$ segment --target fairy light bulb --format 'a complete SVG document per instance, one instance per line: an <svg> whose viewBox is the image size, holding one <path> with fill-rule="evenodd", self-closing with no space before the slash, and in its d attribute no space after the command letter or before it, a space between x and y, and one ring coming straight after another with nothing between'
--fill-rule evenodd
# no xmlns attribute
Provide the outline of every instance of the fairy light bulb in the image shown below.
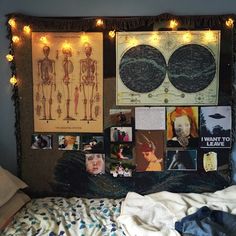
<svg viewBox="0 0 236 236"><path fill-rule="evenodd" d="M9 19L8 23L12 28L16 28L16 22L14 18L10 18L12 19Z"/></svg>
<svg viewBox="0 0 236 236"><path fill-rule="evenodd" d="M17 82L17 80L14 74L10 79L10 83L13 85L15 85Z"/></svg>
<svg viewBox="0 0 236 236"><path fill-rule="evenodd" d="M207 30L209 31L205 32L204 36L204 40L207 42L213 42L215 39L213 32L211 30Z"/></svg>
<svg viewBox="0 0 236 236"><path fill-rule="evenodd" d="M6 57L7 61L11 62L12 60L13 62L14 56L10 54L9 54L7 54Z"/></svg>
<svg viewBox="0 0 236 236"><path fill-rule="evenodd" d="M225 23L228 28L232 28L234 25L234 20L231 18L228 19L228 21L227 19Z"/></svg>
<svg viewBox="0 0 236 236"><path fill-rule="evenodd" d="M116 30L113 30L109 31L109 36L110 38L114 38L116 34L115 31Z"/></svg>
<svg viewBox="0 0 236 236"><path fill-rule="evenodd" d="M49 44L48 43L47 37L45 36L41 36L43 37L39 37L41 38L39 39L41 43L43 43L45 45Z"/></svg>
<svg viewBox="0 0 236 236"><path fill-rule="evenodd" d="M20 40L21 39L17 36L15 34L12 38L12 40L14 43L18 43Z"/></svg>
<svg viewBox="0 0 236 236"><path fill-rule="evenodd" d="M102 19L97 19L96 22L96 26L99 27L103 26L104 23Z"/></svg>
<svg viewBox="0 0 236 236"><path fill-rule="evenodd" d="M27 25L23 27L23 29L26 34L30 34L31 30L30 26L28 25Z"/></svg>
<svg viewBox="0 0 236 236"><path fill-rule="evenodd" d="M183 40L186 44L187 43L191 42L192 38L192 34L190 32L186 32L183 36Z"/></svg>
<svg viewBox="0 0 236 236"><path fill-rule="evenodd" d="M85 34L84 33L81 37L81 41L83 44L89 42L89 37Z"/></svg>
<svg viewBox="0 0 236 236"><path fill-rule="evenodd" d="M175 20L171 20L169 25L171 29L172 28L173 29L177 27L178 26L178 22Z"/></svg>

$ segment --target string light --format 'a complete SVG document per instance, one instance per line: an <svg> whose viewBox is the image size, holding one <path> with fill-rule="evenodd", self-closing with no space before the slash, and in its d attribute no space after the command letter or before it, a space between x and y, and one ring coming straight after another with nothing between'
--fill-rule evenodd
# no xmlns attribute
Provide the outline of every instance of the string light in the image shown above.
<svg viewBox="0 0 236 236"><path fill-rule="evenodd" d="M84 32L83 35L81 37L81 41L83 44L88 42L89 41L89 37L87 35L86 36Z"/></svg>
<svg viewBox="0 0 236 236"><path fill-rule="evenodd" d="M177 27L178 26L178 22L175 20L171 20L169 25L171 29L172 28L173 29Z"/></svg>
<svg viewBox="0 0 236 236"><path fill-rule="evenodd" d="M71 45L66 41L65 41L62 46L62 51L65 53L69 52L73 49L71 49Z"/></svg>
<svg viewBox="0 0 236 236"><path fill-rule="evenodd" d="M191 42L192 38L192 34L190 32L186 32L183 36L183 40L186 44L187 43Z"/></svg>
<svg viewBox="0 0 236 236"><path fill-rule="evenodd" d="M129 46L137 46L138 45L138 41L135 37L131 37L133 38L130 38L128 42Z"/></svg>
<svg viewBox="0 0 236 236"><path fill-rule="evenodd" d="M46 36L41 36L43 37L39 37L41 38L39 39L41 43L45 44L46 46L48 43L48 41Z"/></svg>
<svg viewBox="0 0 236 236"><path fill-rule="evenodd" d="M14 43L18 43L20 40L21 39L17 36L15 34L12 38L12 40Z"/></svg>
<svg viewBox="0 0 236 236"><path fill-rule="evenodd" d="M7 54L6 57L7 61L9 61L9 62L13 61L14 56L10 54Z"/></svg>
<svg viewBox="0 0 236 236"><path fill-rule="evenodd" d="M96 22L96 26L99 27L103 26L104 24L103 20L101 19L97 19Z"/></svg>
<svg viewBox="0 0 236 236"><path fill-rule="evenodd" d="M9 19L8 23L12 28L16 28L16 22L14 18L10 18L12 19Z"/></svg>
<svg viewBox="0 0 236 236"><path fill-rule="evenodd" d="M17 80L14 74L10 79L10 83L13 85L15 85L17 82Z"/></svg>
<svg viewBox="0 0 236 236"><path fill-rule="evenodd" d="M110 38L114 38L116 34L115 31L116 30L113 30L109 31L109 36Z"/></svg>
<svg viewBox="0 0 236 236"><path fill-rule="evenodd" d="M24 26L23 29L26 34L30 34L31 30L30 26L28 25L26 26Z"/></svg>
<svg viewBox="0 0 236 236"><path fill-rule="evenodd" d="M232 28L234 25L234 20L231 18L228 19L228 21L227 19L225 23L227 27Z"/></svg>
<svg viewBox="0 0 236 236"><path fill-rule="evenodd" d="M213 42L215 39L213 32L210 30L209 30L205 32L204 36L204 40L207 42Z"/></svg>

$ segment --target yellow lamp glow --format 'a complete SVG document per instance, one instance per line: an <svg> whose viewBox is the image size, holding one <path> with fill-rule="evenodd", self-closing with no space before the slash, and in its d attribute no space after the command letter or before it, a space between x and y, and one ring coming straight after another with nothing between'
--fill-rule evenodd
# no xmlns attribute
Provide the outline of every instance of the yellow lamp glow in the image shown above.
<svg viewBox="0 0 236 236"><path fill-rule="evenodd" d="M116 30L113 30L109 31L109 36L110 38L114 38L116 34L115 31Z"/></svg>
<svg viewBox="0 0 236 236"><path fill-rule="evenodd" d="M30 26L28 25L26 26L24 26L23 29L26 34L30 34L31 30Z"/></svg>
<svg viewBox="0 0 236 236"><path fill-rule="evenodd" d="M228 21L227 19L225 23L227 27L232 28L234 25L234 20L231 18L228 19Z"/></svg>
<svg viewBox="0 0 236 236"><path fill-rule="evenodd" d="M46 46L48 43L48 41L46 36L41 36L43 37L39 37L41 38L39 39L41 43L45 44Z"/></svg>
<svg viewBox="0 0 236 236"><path fill-rule="evenodd" d="M137 46L138 44L138 40L134 37L133 37L129 39L128 44L130 46Z"/></svg>
<svg viewBox="0 0 236 236"><path fill-rule="evenodd" d="M178 22L175 20L171 20L169 25L171 29L172 28L173 29L177 27L178 26Z"/></svg>
<svg viewBox="0 0 236 236"><path fill-rule="evenodd" d="M81 37L81 41L83 44L89 42L89 37L87 35L83 34Z"/></svg>
<svg viewBox="0 0 236 236"><path fill-rule="evenodd" d="M102 19L97 19L96 22L96 26L100 27L103 26L104 23Z"/></svg>
<svg viewBox="0 0 236 236"><path fill-rule="evenodd" d="M192 34L190 32L186 32L183 36L183 40L186 44L187 43L191 42L192 38Z"/></svg>
<svg viewBox="0 0 236 236"><path fill-rule="evenodd" d="M209 30L205 32L204 36L204 40L207 42L213 42L215 39L213 32L210 30Z"/></svg>
<svg viewBox="0 0 236 236"><path fill-rule="evenodd" d="M65 51L71 50L71 45L66 41L65 41L62 46L62 49Z"/></svg>
<svg viewBox="0 0 236 236"><path fill-rule="evenodd" d="M10 79L10 83L13 85L15 85L17 82L17 80L14 74Z"/></svg>
<svg viewBox="0 0 236 236"><path fill-rule="evenodd" d="M8 24L13 28L17 27L16 26L16 22L14 18L10 18L12 19L9 19Z"/></svg>
<svg viewBox="0 0 236 236"><path fill-rule="evenodd" d="M10 54L8 54L7 53L6 58L9 62L13 61L14 56Z"/></svg>
<svg viewBox="0 0 236 236"><path fill-rule="evenodd" d="M12 40L14 43L18 43L20 40L21 39L17 36L15 34L12 38Z"/></svg>

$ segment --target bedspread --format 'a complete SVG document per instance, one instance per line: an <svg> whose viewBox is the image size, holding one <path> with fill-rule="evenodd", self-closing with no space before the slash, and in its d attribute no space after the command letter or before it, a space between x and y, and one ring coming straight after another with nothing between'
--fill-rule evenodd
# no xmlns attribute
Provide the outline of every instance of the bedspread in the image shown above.
<svg viewBox="0 0 236 236"><path fill-rule="evenodd" d="M125 235L119 226L117 225L116 220L120 213L121 199L113 200L115 199L99 199L73 198L69 198L49 197L51 198L33 199L15 215L14 219L1 234L5 236L31 236L36 235L59 236L90 236L88 235L97 236L101 235L104 236L123 236Z"/></svg>
<svg viewBox="0 0 236 236"><path fill-rule="evenodd" d="M117 220L121 225L126 234L130 236L175 236L180 235L175 229L175 222L182 219L182 218L195 212L200 208L207 205L210 209L223 211L236 215L236 186L232 186L222 190L211 193L204 193L200 194L192 193L173 193L165 191L143 196L133 192L129 192L122 204L121 213Z"/></svg>

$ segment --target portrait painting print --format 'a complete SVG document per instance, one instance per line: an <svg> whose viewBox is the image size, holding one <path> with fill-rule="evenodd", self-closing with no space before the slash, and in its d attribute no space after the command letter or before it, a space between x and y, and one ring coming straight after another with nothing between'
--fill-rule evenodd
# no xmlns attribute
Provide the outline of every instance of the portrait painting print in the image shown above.
<svg viewBox="0 0 236 236"><path fill-rule="evenodd" d="M34 128L35 132L86 132L90 133L97 132L103 132L103 38L102 33L96 32L83 33L79 32L32 32L32 54L33 76L33 94L34 116Z"/></svg>
<svg viewBox="0 0 236 236"><path fill-rule="evenodd" d="M166 121L167 127L167 147L181 147L185 148L192 147L198 147L199 138L198 131L198 108L196 107L168 107L167 110L167 123Z"/></svg>
<svg viewBox="0 0 236 236"><path fill-rule="evenodd" d="M135 134L135 138L136 146L135 150L136 154L136 162L137 166L136 170L137 172L152 171L162 171L164 168L164 131L160 130L155 131L151 131L138 130Z"/></svg>

